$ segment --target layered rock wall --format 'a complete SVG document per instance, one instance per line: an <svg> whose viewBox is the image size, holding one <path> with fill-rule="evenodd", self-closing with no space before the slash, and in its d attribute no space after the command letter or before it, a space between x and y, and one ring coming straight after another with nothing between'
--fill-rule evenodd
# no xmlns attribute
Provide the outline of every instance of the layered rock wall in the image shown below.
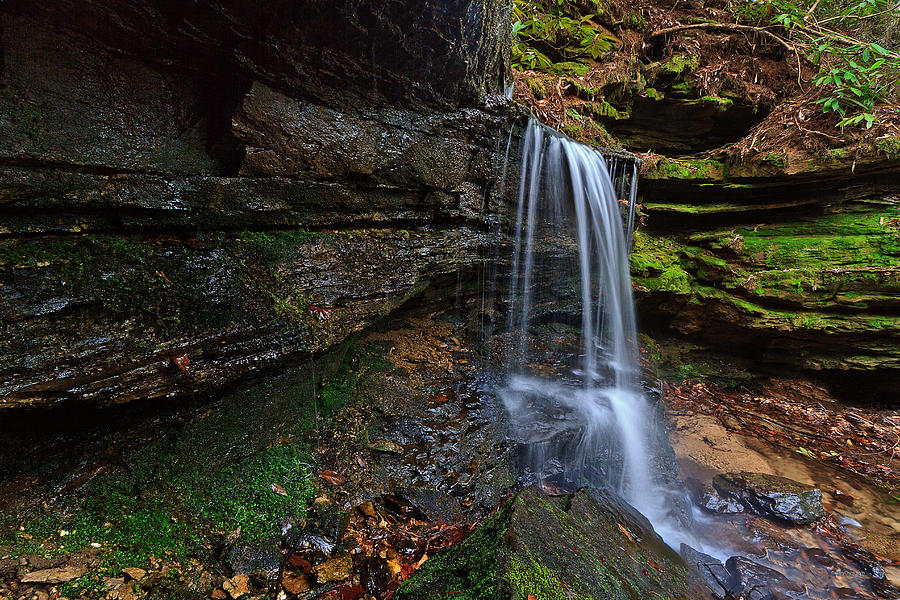
<svg viewBox="0 0 900 600"><path fill-rule="evenodd" d="M500 146L514 118L505 107L485 108L505 87L509 7L494 1L352 3L280 2L265 7L238 1L187 5L162 1L98 3L78 0L45 6L11 1L1 7L2 59L0 110L0 408L55 404L62 401L116 402L208 392L287 361L301 361L381 317L438 276L474 263L497 216L495 180L503 158Z"/></svg>

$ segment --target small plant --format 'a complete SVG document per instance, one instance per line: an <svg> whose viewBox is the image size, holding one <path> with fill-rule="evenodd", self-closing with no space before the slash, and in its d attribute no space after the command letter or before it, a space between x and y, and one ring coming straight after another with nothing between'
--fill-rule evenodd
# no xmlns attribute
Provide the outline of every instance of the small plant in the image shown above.
<svg viewBox="0 0 900 600"><path fill-rule="evenodd" d="M827 88L829 95L815 102L822 105L824 113L833 112L840 115L839 127L860 125L864 122L868 129L875 123L874 109L875 103L885 101L897 85L896 75L900 67L900 60L891 57L885 49L876 43L866 44L857 44L847 47L841 47L833 40L821 38L812 56L813 62L819 65L829 61L833 66L823 68L815 79L815 86Z"/></svg>
<svg viewBox="0 0 900 600"><path fill-rule="evenodd" d="M807 8L786 0L743 0L731 5L731 11L739 21L755 25L783 39L786 46L795 49L798 62L802 56L820 69L814 80L814 85L822 90L823 95L817 102L825 113L839 115L838 127L859 126L870 128L876 123L875 105L896 98L900 71L900 55L884 47L895 47L899 41L897 24L900 6L891 0L861 0L847 4L840 2L816 2ZM781 32L772 32L772 26L780 28Z"/></svg>
<svg viewBox="0 0 900 600"><path fill-rule="evenodd" d="M618 41L612 34L593 22L594 14L580 15L578 10L566 0L550 0L543 2L528 0L513 0L513 67L522 70L532 69L549 70L555 62L590 58L596 60L604 53L612 49Z"/></svg>

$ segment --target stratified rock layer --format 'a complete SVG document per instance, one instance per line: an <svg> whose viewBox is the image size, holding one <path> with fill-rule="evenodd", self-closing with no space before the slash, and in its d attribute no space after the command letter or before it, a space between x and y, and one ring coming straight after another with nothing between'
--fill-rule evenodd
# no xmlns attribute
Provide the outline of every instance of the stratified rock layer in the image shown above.
<svg viewBox="0 0 900 600"><path fill-rule="evenodd" d="M475 263L497 218L498 195L495 184L503 159L501 145L514 119L506 109L485 110L485 100L503 89L508 45L508 5L487 0L449 2L410 9L404 2L358 3L340 7L311 2L275 3L261 13L255 4L235 1L194 6L124 0L103 5L76 0L45 7L22 2L5 3L0 11L3 62L0 92L0 301L0 408L56 404L61 401L122 402L212 391L262 369L305 359L368 325L441 276Z"/></svg>
<svg viewBox="0 0 900 600"><path fill-rule="evenodd" d="M876 148L837 149L826 156L777 155L732 162L691 159L664 159L647 166L641 184L648 226L637 234L632 263L638 305L645 327L659 337L675 334L684 350L682 361L691 364L693 349L708 348L719 355L748 361L754 368L789 369L813 372L846 389L835 389L850 400L880 399L891 402L900 366L900 302L900 184L898 156L887 141Z"/></svg>

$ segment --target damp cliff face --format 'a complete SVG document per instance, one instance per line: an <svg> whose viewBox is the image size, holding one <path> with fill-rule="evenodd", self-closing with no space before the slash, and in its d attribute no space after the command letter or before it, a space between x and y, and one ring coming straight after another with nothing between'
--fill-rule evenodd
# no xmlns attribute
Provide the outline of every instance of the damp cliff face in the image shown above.
<svg viewBox="0 0 900 600"><path fill-rule="evenodd" d="M891 400L900 370L898 302L900 287L900 210L897 199L900 182L897 157L877 150L848 147L821 158L790 153L774 154L766 160L664 160L649 168L643 181L647 228L638 234L632 261L640 310L649 328L679 336L685 358L705 347L758 368L803 371L830 381L848 400Z"/></svg>
<svg viewBox="0 0 900 600"><path fill-rule="evenodd" d="M495 179L503 157L497 143L512 121L505 109L484 108L492 97L502 93L507 70L509 7L492 0L440 2L411 9L403 2L364 2L338 6L316 2L277 2L262 13L255 4L236 1L194 5L121 1L109 5L77 0L47 7L9 1L0 8L2 72L0 91L0 331L0 407L53 404L62 401L116 402L207 392L287 361L299 361L372 323L439 276L473 263L496 214Z"/></svg>

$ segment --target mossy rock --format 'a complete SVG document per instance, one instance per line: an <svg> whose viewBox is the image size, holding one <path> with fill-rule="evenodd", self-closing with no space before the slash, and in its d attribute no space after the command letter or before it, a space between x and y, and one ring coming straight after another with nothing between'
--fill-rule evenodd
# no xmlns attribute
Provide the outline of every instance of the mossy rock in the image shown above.
<svg viewBox="0 0 900 600"><path fill-rule="evenodd" d="M565 497L549 498L535 486L521 491L506 503L497 514L484 522L464 541L427 562L417 574L401 586L396 597L407 600L439 597L470 600L507 599L565 600L571 599L635 600L641 598L678 599L698 599L709 598L702 585L677 554L662 541L645 518L611 492L586 488Z"/></svg>

